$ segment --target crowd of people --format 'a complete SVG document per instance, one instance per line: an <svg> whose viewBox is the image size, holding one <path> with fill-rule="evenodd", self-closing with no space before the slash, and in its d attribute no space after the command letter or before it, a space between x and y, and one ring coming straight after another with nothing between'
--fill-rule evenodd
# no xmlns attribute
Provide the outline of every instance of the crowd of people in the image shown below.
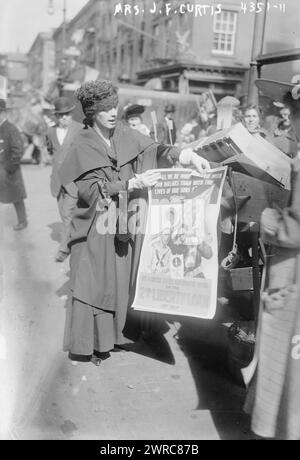
<svg viewBox="0 0 300 460"><path fill-rule="evenodd" d="M213 110L208 110L205 106L200 104L198 108L192 112L190 119L184 123L179 130L175 121L176 115L176 108L174 104L170 103L165 105L164 110L164 117L157 122L156 126L146 126L142 116L145 111L145 106L133 103L124 107L123 119L134 129L138 130L143 134L153 137L160 142L178 146L181 148L203 138L208 137L217 131L217 107ZM288 105L274 101L272 109L272 115L264 115L265 110L261 107L253 104L243 107L232 107L232 125L239 122L243 123L244 125L251 134L258 134L291 158L295 158L298 154L299 149L298 145L299 141L291 121L291 110ZM268 120L272 118L272 123Z"/></svg>
<svg viewBox="0 0 300 460"><path fill-rule="evenodd" d="M214 133L217 129L216 113L210 113L201 105L191 118L179 131L175 120L176 106L168 103L164 108L164 117L153 126L147 127L142 118L145 108L138 104L128 104L120 115L117 88L109 81L100 79L82 84L76 94L85 117L82 125L72 119L74 106L67 97L59 97L54 103L55 125L48 127L45 136L48 153L52 159L51 192L56 201L63 226L60 245L54 260L62 263L70 254L71 286L65 332L65 348L71 359L90 361L97 365L112 351L118 350L138 337L143 329L142 316L128 308L132 298L142 242L142 236L131 231L121 232L117 220L114 232L101 232L99 221L112 205L118 210L120 203L120 194L126 194L128 200L147 200L147 189L154 186L160 179L160 174L154 169L178 165L192 167L201 172L209 170L211 164L188 147L190 143ZM292 338L300 334L299 290L300 208L298 141L292 122L292 113L287 104L275 102L278 109L277 121L271 132L264 128L261 110L256 106L234 109L233 123L241 121L251 134L260 136L277 147L293 160L291 205L283 211L268 210L263 214L262 237L275 248L264 296L258 335L256 357L258 361L249 386L247 407L253 418L253 431L264 437L281 437L300 440L300 361L291 357ZM19 131L7 119L6 102L0 99L0 202L15 204L18 222L14 230L24 230L27 224L24 201L26 194L20 167L24 145ZM160 259L155 259L155 245L152 268L159 271L166 265L161 256L168 258L172 251L170 247L170 228L154 244L163 246L165 253L160 249ZM279 276L278 270L289 265L285 276ZM275 347L276 333L282 348ZM210 258L209 252L200 256ZM272 343L265 338L272 335ZM181 247L177 241L176 251Z"/></svg>

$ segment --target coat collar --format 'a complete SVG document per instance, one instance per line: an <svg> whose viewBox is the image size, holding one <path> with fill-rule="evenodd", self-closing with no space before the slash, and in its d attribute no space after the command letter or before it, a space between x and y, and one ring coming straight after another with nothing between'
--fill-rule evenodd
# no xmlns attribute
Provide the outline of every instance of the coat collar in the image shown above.
<svg viewBox="0 0 300 460"><path fill-rule="evenodd" d="M74 181L87 172L96 169L112 166L111 158L116 156L117 160L117 167L120 168L133 160L148 147L155 143L153 139L138 132L128 127L122 122L118 122L111 139L112 143L112 150L100 137L93 128L89 127L86 129L80 129L74 138L68 150L68 153L59 171L59 175L64 186Z"/></svg>

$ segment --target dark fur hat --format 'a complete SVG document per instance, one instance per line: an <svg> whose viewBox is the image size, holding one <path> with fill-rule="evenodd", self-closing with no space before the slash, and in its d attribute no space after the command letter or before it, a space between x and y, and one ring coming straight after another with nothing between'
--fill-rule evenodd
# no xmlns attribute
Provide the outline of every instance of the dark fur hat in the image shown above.
<svg viewBox="0 0 300 460"><path fill-rule="evenodd" d="M118 101L117 88L113 85L111 81L102 79L97 80L89 81L82 84L75 94L77 98L81 103L83 111L87 117L91 117L96 113L100 111L107 111L114 107L118 106Z"/></svg>

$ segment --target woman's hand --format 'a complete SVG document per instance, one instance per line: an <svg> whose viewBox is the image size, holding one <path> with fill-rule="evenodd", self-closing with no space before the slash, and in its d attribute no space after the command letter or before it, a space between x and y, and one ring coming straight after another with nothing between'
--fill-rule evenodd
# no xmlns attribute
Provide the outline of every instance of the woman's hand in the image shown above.
<svg viewBox="0 0 300 460"><path fill-rule="evenodd" d="M179 160L182 165L194 165L198 172L202 173L211 170L209 162L205 159L197 155L198 154L191 149L183 149L180 155Z"/></svg>
<svg viewBox="0 0 300 460"><path fill-rule="evenodd" d="M157 183L161 178L161 174L155 171L151 170L149 171L145 171L147 172L141 174L137 174L134 178L130 179L128 183L128 190L141 189L149 188L155 186Z"/></svg>

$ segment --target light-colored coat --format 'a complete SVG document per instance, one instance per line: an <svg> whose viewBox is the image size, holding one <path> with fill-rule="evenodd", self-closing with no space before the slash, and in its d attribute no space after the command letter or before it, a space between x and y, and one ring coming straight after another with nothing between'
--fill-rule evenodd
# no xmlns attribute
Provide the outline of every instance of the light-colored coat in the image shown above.
<svg viewBox="0 0 300 460"><path fill-rule="evenodd" d="M268 265L267 278L265 289L262 295L260 317L258 329L256 351L254 360L244 372L246 383L250 382L245 410L252 415L252 428L255 433L263 437L290 440L300 440L300 160L294 163L294 178L292 202L291 207L286 209L281 213L272 212L266 210L262 218L262 224L263 236L267 243L273 244L272 256ZM273 220L272 215L277 217Z"/></svg>

